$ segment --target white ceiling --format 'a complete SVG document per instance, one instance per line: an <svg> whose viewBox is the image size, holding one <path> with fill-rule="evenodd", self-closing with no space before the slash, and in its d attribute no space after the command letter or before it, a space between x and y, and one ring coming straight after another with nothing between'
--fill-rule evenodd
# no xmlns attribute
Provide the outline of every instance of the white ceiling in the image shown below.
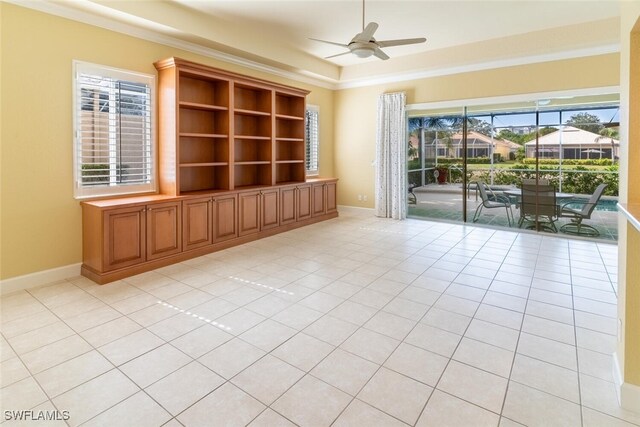
<svg viewBox="0 0 640 427"><path fill-rule="evenodd" d="M519 58L561 57L566 52L567 57L608 52L619 43L619 0L418 0L408 1L366 0L365 23L376 21L380 26L375 34L376 40L427 37L425 44L384 48L391 59L385 62L375 58L361 59L349 54L328 60L323 57L340 53L343 48L312 41L309 37L347 44L354 35L362 30L362 0L356 0L82 0L7 0L23 5L90 22L97 18L96 24L118 29L117 25L103 25L106 20L185 42L269 67L339 85L345 82L411 73L458 69L482 63L498 63Z"/></svg>
<svg viewBox="0 0 640 427"><path fill-rule="evenodd" d="M511 0L507 1L489 0L456 1L452 0L424 0L402 1L368 0L365 4L365 23L373 21L381 25L375 35L377 40L422 37L427 37L427 43L384 49L392 57L400 56L547 29L620 16L618 1L604 0L590 1L566 0ZM355 34L362 30L362 12L363 4L361 0L326 0L322 1L302 0L275 1L269 0L240 1L218 0L170 0L201 13L235 24L238 31L246 32L259 37L270 37L295 49L304 51L320 58L342 52L342 48L311 41L309 37L347 44ZM342 66L357 64L364 61L352 55L347 55L328 60ZM367 61L380 61L370 57Z"/></svg>

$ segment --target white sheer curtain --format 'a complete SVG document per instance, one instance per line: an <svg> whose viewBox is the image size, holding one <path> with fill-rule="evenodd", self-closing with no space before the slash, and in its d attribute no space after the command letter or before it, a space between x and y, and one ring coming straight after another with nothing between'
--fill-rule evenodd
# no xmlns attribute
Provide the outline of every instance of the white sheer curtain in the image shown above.
<svg viewBox="0 0 640 427"><path fill-rule="evenodd" d="M378 101L377 135L376 146L376 175L375 212L376 216L398 219L406 219L407 174L406 167L406 154L407 148L406 137L405 104L406 98L404 93L381 94Z"/></svg>

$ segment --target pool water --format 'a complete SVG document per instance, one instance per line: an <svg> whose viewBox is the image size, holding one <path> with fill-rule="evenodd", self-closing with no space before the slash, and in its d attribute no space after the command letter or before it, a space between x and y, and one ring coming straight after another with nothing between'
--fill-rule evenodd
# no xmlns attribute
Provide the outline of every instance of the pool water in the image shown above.
<svg viewBox="0 0 640 427"><path fill-rule="evenodd" d="M596 210L601 211L605 211L616 212L618 211L617 206L618 201L614 199L601 199L596 206ZM589 198L583 198L586 202ZM581 199L583 199L579 197L575 197Z"/></svg>

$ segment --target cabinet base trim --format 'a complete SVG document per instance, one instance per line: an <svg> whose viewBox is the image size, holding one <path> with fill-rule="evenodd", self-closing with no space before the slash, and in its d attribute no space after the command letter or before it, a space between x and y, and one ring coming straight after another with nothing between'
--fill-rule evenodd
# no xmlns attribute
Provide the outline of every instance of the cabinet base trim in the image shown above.
<svg viewBox="0 0 640 427"><path fill-rule="evenodd" d="M289 224L283 225L227 240L203 247L193 249L174 255L163 258L156 259L139 264L112 271L101 273L84 264L82 265L81 274L86 277L99 284L104 284L173 264L221 250L264 238L270 236L315 223L338 217L338 212L331 213L319 216Z"/></svg>
<svg viewBox="0 0 640 427"><path fill-rule="evenodd" d="M7 279L0 280L0 295L5 295L23 290L34 288L67 279L79 276L81 273L81 264L78 263L41 271Z"/></svg>

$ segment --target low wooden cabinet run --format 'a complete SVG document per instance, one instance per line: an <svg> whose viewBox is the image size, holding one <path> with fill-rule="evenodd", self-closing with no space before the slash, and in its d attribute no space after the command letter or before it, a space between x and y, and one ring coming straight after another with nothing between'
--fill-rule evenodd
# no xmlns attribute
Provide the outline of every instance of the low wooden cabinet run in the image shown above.
<svg viewBox="0 0 640 427"><path fill-rule="evenodd" d="M95 208L89 205L83 206L83 241L84 265L100 271L109 271L124 268L157 259L174 255L182 251L181 208L179 201L148 204L134 204L127 206L104 209Z"/></svg>
<svg viewBox="0 0 640 427"><path fill-rule="evenodd" d="M83 202L83 257L82 274L97 282L102 284L264 237L338 216L336 205L336 179L316 179L296 185L269 186L253 190L219 192L197 196L175 196L161 195Z"/></svg>

